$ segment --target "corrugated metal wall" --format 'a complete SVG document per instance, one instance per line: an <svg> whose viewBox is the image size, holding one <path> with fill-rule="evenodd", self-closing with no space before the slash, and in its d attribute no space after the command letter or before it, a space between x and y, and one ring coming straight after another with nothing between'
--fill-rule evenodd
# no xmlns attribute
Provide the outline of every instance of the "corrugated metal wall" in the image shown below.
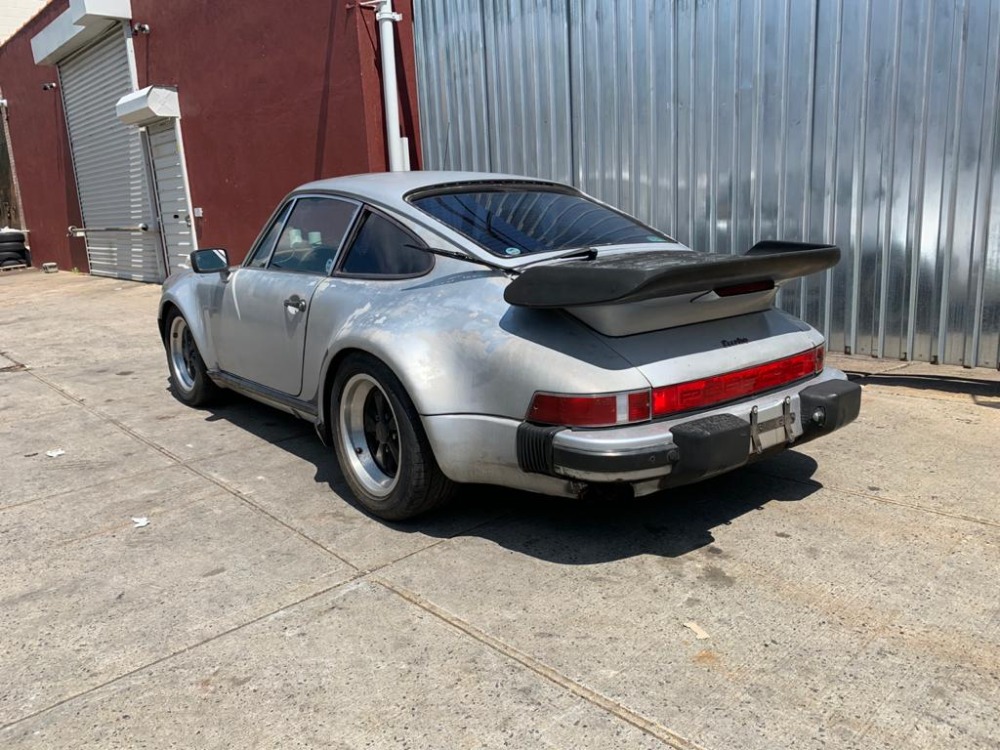
<svg viewBox="0 0 1000 750"><path fill-rule="evenodd" d="M997 367L1000 323L1000 0L422 0L414 5L424 166L516 172L566 181L644 219L699 250L740 253L761 238L829 240L844 248L844 259L834 272L784 288L780 304L825 331L832 349L887 357Z"/></svg>

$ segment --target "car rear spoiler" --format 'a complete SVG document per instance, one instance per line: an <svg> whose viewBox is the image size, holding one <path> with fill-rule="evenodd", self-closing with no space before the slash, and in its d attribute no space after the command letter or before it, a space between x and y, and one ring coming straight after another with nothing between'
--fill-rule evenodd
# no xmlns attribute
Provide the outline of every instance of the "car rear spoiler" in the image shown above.
<svg viewBox="0 0 1000 750"><path fill-rule="evenodd" d="M835 266L841 258L841 249L832 245L791 242L765 241L756 244L744 255L710 254L688 251L648 251L626 252L601 257L532 266L521 273L505 289L504 298L510 305L532 308L554 308L631 303L658 298L759 284L768 284L767 289L783 281L812 274Z"/></svg>

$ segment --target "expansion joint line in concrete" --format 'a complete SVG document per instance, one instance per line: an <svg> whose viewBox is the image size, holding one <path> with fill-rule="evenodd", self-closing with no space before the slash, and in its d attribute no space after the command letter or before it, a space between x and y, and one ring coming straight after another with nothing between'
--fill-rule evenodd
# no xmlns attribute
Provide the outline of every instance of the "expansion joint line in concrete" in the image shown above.
<svg viewBox="0 0 1000 750"><path fill-rule="evenodd" d="M648 718L607 696L576 681L528 654L502 641L418 595L380 576L372 575L368 580L381 586L469 637L596 707L633 726L677 750L705 750L701 746L657 722Z"/></svg>
<svg viewBox="0 0 1000 750"><path fill-rule="evenodd" d="M411 604L443 621L465 635L600 709L679 750L702 750L699 746L675 732L600 693L573 680L535 658L509 645L456 617L434 604L381 578L374 576L375 572L399 561L395 560L380 566L363 570L324 545L293 527L257 504L239 490L191 465L169 450L146 438L115 418L91 406L40 374L29 369L29 373L45 385L98 418L109 423L131 437L235 497L312 545L316 546L349 567L354 572L350 578L283 607L179 650L37 711L0 727L1 731L61 705L124 679L280 612L291 608L351 582L367 577ZM404 558L425 551L429 548L422 548ZM447 540L441 540L428 547L436 546Z"/></svg>
<svg viewBox="0 0 1000 750"><path fill-rule="evenodd" d="M320 542L282 520L255 502L243 492L184 460L169 450L146 438L115 418L99 410L94 408L36 372L28 370L32 376L67 399L81 407L96 417L107 422L137 441L158 452L173 462L219 488L292 533L336 559L360 575L368 574L443 543L448 539L441 539L413 552L379 566L363 569ZM463 529L455 534L465 534L496 519L492 517Z"/></svg>
<svg viewBox="0 0 1000 750"><path fill-rule="evenodd" d="M985 518L950 512L892 498L836 486L828 485L820 485L831 491L864 499L888 505L902 507L920 512L991 527L1000 528L1000 522ZM799 479L764 469L759 465L755 465L751 470L769 477L799 484L811 486L818 486L817 481L810 479Z"/></svg>
<svg viewBox="0 0 1000 750"><path fill-rule="evenodd" d="M330 549L274 515L250 499L246 494L185 461L171 451L146 438L117 419L91 406L81 399L74 396L61 387L29 368L29 372L38 380L64 397L87 411L96 417L107 422L134 439L218 487L310 544L319 548L355 571L357 567Z"/></svg>
<svg viewBox="0 0 1000 750"><path fill-rule="evenodd" d="M605 695L574 680L536 658L506 643L414 593L377 575L378 571L396 563L399 559L363 570L326 546L267 511L242 492L185 461L174 453L139 434L117 419L91 406L40 374L27 367L27 372L45 385L90 413L226 492L302 539L348 566L353 572L349 578L244 623L240 624L52 704L0 727L0 732L40 714L136 674L286 610L360 579L370 580L479 643L603 711L678 750L703 750L700 746L676 732ZM937 515L1000 528L1000 523L980 518L951 513L893 499L831 486L829 489L880 503L900 506ZM443 539L401 558L411 557L447 541ZM802 482L761 470L761 473L787 481Z"/></svg>
<svg viewBox="0 0 1000 750"><path fill-rule="evenodd" d="M0 726L0 733L47 712L157 666L165 662L239 631L247 627L319 597L351 583L363 577L364 573L358 572L352 576L292 602L197 642L176 650L168 654L93 686L61 699L49 705Z"/></svg>

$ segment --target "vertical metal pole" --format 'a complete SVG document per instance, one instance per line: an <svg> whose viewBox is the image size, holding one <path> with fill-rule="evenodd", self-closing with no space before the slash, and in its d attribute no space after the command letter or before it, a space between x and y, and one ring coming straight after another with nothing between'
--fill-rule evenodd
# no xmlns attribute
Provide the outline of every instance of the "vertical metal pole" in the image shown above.
<svg viewBox="0 0 1000 750"><path fill-rule="evenodd" d="M406 170L402 150L402 142L400 137L398 91L395 58L395 38L393 25L403 17L393 11L392 0L381 0L376 16L379 27L382 70L382 82L384 102L386 137L390 171L394 172Z"/></svg>
<svg viewBox="0 0 1000 750"><path fill-rule="evenodd" d="M160 239L160 259L164 265L163 281L169 277L171 272L169 254L160 203L159 190L156 179L156 172L153 160L153 154L147 126L139 126L138 131L142 147L143 157L147 174L149 178L148 183L153 213Z"/></svg>
<svg viewBox="0 0 1000 750"><path fill-rule="evenodd" d="M16 168L8 119L8 102L3 97L2 91L0 91L0 121L2 121L3 137L5 140L6 148L10 165L11 177L13 185L14 200L17 212L18 221L21 229L25 229L25 217Z"/></svg>

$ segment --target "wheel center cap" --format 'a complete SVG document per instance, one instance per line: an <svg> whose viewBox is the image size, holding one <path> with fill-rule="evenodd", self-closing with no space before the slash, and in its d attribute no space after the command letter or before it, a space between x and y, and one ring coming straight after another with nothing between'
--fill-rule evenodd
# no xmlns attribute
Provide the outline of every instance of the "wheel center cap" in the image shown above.
<svg viewBox="0 0 1000 750"><path fill-rule="evenodd" d="M388 427L385 422L379 420L376 424L376 439L379 443L383 443L387 442L389 432Z"/></svg>

